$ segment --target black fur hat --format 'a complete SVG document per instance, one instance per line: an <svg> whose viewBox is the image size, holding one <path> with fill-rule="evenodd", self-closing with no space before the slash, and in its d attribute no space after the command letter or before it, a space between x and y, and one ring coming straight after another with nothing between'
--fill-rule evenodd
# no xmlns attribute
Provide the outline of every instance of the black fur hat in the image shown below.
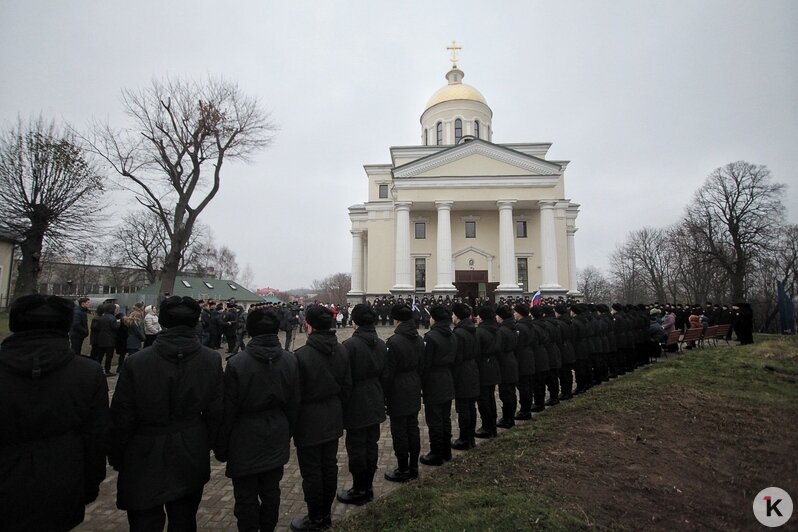
<svg viewBox="0 0 798 532"><path fill-rule="evenodd" d="M412 319L412 312L411 308L403 304L397 304L392 306L390 313L390 316L392 320L403 322L408 321Z"/></svg>
<svg viewBox="0 0 798 532"><path fill-rule="evenodd" d="M493 308L488 305L484 305L486 306L481 307L478 312L478 316L483 320L491 320L495 319L496 314Z"/></svg>
<svg viewBox="0 0 798 532"><path fill-rule="evenodd" d="M364 326L375 325L377 318L377 314L370 305L362 303L355 305L351 312L352 321L359 326Z"/></svg>
<svg viewBox="0 0 798 532"><path fill-rule="evenodd" d="M161 302L158 318L159 324L166 328L181 326L195 327L199 319L201 313L201 309L197 301L189 297L171 296Z"/></svg>
<svg viewBox="0 0 798 532"><path fill-rule="evenodd" d="M505 305L500 305L495 313L503 320L511 319L513 315L511 310L509 306Z"/></svg>
<svg viewBox="0 0 798 532"><path fill-rule="evenodd" d="M56 296L46 296L37 294L18 297L11 305L9 311L9 329L14 333L31 330L54 330L68 333L71 327L75 304L70 300Z"/></svg>
<svg viewBox="0 0 798 532"><path fill-rule="evenodd" d="M333 323L333 316L331 310L321 305L312 305L306 310L305 317L306 322L314 329L321 330L327 330L331 328Z"/></svg>
<svg viewBox="0 0 798 532"><path fill-rule="evenodd" d="M451 314L446 308L441 305L434 305L430 310L430 314L431 318L438 322L440 321L451 320Z"/></svg>
<svg viewBox="0 0 798 532"><path fill-rule="evenodd" d="M452 312L460 319L465 319L471 315L471 310L469 306L463 303L455 303L452 308Z"/></svg>
<svg viewBox="0 0 798 532"><path fill-rule="evenodd" d="M529 315L529 306L525 303L517 303L513 308L515 311L523 317L525 317Z"/></svg>
<svg viewBox="0 0 798 532"><path fill-rule="evenodd" d="M281 319L273 309L258 308L248 313L246 323L247 333L252 337L265 334L277 334Z"/></svg>

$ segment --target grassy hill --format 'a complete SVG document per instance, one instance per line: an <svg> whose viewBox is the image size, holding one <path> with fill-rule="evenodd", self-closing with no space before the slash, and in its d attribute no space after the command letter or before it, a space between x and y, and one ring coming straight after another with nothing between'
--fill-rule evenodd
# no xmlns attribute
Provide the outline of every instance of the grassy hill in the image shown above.
<svg viewBox="0 0 798 532"><path fill-rule="evenodd" d="M697 350L669 358L596 388L488 442L430 475L368 505L363 511L342 521L334 529L346 531L377 530L569 530L594 529L632 530L751 529L759 527L752 514L753 497L763 488L777 485L798 498L798 339L759 336L755 345Z"/></svg>

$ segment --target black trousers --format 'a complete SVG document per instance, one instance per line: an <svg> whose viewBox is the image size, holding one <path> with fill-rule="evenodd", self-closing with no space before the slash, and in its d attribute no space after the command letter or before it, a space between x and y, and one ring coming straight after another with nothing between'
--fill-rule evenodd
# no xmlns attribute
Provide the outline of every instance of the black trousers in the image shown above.
<svg viewBox="0 0 798 532"><path fill-rule="evenodd" d="M451 438L452 434L451 419L451 400L444 402L431 405L425 403L425 419L428 427L430 447L430 453L446 458L451 458Z"/></svg>
<svg viewBox="0 0 798 532"><path fill-rule="evenodd" d="M227 352L230 353L234 352L235 347L237 339L237 337L235 333L229 333L224 336L226 337L225 338L227 343Z"/></svg>
<svg viewBox="0 0 798 532"><path fill-rule="evenodd" d="M332 506L336 493L338 468L337 461L338 438L327 442L313 446L297 447L297 456L301 475L303 480L302 484L304 496L307 505L309 519L320 520L330 515Z"/></svg>
<svg viewBox="0 0 798 532"><path fill-rule="evenodd" d="M128 354L128 351L126 347L125 349L121 351L117 349L118 361L117 370L118 374L121 370L125 359Z"/></svg>
<svg viewBox="0 0 798 532"><path fill-rule="evenodd" d="M127 510L127 516L131 532L162 532L168 515L168 532L191 532L197 530L196 521L196 514L202 495L202 488L200 490L176 500L168 502L164 505L142 510Z"/></svg>
<svg viewBox="0 0 798 532"><path fill-rule="evenodd" d="M348 458L349 470L353 478L353 489L362 490L372 489L374 474L377 468L378 454L378 442L380 434L380 424L375 424L367 427L356 429L347 429L345 442Z"/></svg>
<svg viewBox="0 0 798 532"><path fill-rule="evenodd" d="M566 396L570 396L572 394L574 377L573 370L576 363L564 363L560 371L560 375L561 393Z"/></svg>
<svg viewBox="0 0 798 532"><path fill-rule="evenodd" d="M533 395L534 405L538 407L543 407L545 402L546 384L548 378L549 370L543 371L536 371L533 377Z"/></svg>
<svg viewBox="0 0 798 532"><path fill-rule="evenodd" d="M557 400L559 396L560 385L559 378L559 369L555 368L550 370L547 375L546 386L548 390L550 400Z"/></svg>
<svg viewBox="0 0 798 532"><path fill-rule="evenodd" d="M589 388L591 384L590 367L590 361L586 358L576 360L575 374L576 384L576 389L581 392Z"/></svg>
<svg viewBox="0 0 798 532"><path fill-rule="evenodd" d="M495 399L495 385L489 386L481 386L480 391L480 396L478 400L478 408L482 424L482 429L491 434L496 434L497 409Z"/></svg>
<svg viewBox="0 0 798 532"><path fill-rule="evenodd" d="M289 350L290 352L293 339L294 332L292 328L291 330L285 331L285 350Z"/></svg>
<svg viewBox="0 0 798 532"><path fill-rule="evenodd" d="M519 410L522 412L530 412L533 402L533 374L528 375L520 375L518 384L517 385L519 401Z"/></svg>
<svg viewBox="0 0 798 532"><path fill-rule="evenodd" d="M418 471L418 460L420 453L420 432L418 422L418 413L406 416L390 416L390 428L395 456L397 457L399 470L405 471L409 469L414 471Z"/></svg>
<svg viewBox="0 0 798 532"><path fill-rule="evenodd" d="M469 441L473 440L476 427L476 397L469 399L455 399L455 408L458 415L459 440Z"/></svg>
<svg viewBox="0 0 798 532"><path fill-rule="evenodd" d="M517 407L516 383L503 383L499 385L499 396L502 403L502 418L513 422Z"/></svg>
<svg viewBox="0 0 798 532"><path fill-rule="evenodd" d="M283 476L284 467L279 467L256 474L232 479L235 499L234 514L237 519L238 530L242 532L272 531L276 528L279 518L280 492L280 481Z"/></svg>
<svg viewBox="0 0 798 532"><path fill-rule="evenodd" d="M103 366L106 373L110 373L111 367L115 347L105 347L97 346L95 353L95 360Z"/></svg>
<svg viewBox="0 0 798 532"><path fill-rule="evenodd" d="M70 336L70 343L72 350L76 355L80 355L82 350L82 346L85 339L85 337L74 336Z"/></svg>

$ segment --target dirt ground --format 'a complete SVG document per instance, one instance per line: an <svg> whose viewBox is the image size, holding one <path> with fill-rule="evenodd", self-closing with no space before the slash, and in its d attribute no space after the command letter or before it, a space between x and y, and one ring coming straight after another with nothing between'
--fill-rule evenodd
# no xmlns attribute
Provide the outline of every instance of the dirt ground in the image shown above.
<svg viewBox="0 0 798 532"><path fill-rule="evenodd" d="M659 394L656 401L639 403L640 409L611 416L600 414L592 418L567 423L560 439L545 446L530 480L535 487L549 493L568 494L561 507L586 515L602 528L638 530L646 523L655 529L748 530L753 528L752 501L757 492L769 486L779 486L793 492L798 485L798 431L793 418L788 424L777 414L763 416L759 409L723 400L695 389L689 392Z"/></svg>

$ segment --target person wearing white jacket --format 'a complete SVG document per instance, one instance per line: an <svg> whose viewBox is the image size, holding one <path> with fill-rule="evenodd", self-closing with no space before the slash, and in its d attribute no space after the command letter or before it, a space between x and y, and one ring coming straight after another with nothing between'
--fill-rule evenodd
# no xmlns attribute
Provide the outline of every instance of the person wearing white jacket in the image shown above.
<svg viewBox="0 0 798 532"><path fill-rule="evenodd" d="M148 305L145 309L144 327L145 337L144 347L150 346L154 342L156 337L161 330L158 318L157 309L156 305Z"/></svg>

